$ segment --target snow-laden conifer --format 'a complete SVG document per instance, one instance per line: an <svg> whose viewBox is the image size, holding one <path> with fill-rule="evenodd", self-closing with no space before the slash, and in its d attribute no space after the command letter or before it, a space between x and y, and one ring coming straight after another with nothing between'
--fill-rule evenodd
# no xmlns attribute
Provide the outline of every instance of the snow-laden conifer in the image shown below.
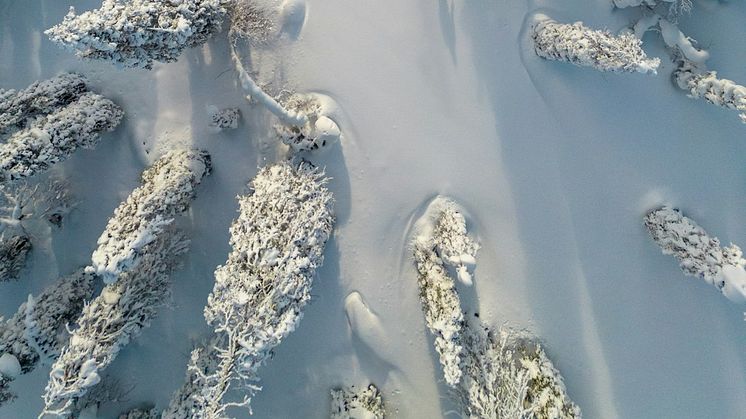
<svg viewBox="0 0 746 419"><path fill-rule="evenodd" d="M77 401L101 381L101 374L114 360L122 348L140 334L141 330L149 326L158 309L167 302L170 295L170 273L178 265L180 257L188 248L189 241L174 229L170 229L143 248L145 252L138 266L121 274L117 282L105 286L100 295L86 305L77 321L78 325L50 371L50 377L44 393L45 408L41 415L69 417L76 405Z"/></svg>
<svg viewBox="0 0 746 419"><path fill-rule="evenodd" d="M286 162L263 168L251 183L252 194L239 198L239 216L230 228L232 249L225 264L215 270L215 285L205 309L205 318L215 331L210 347L193 353L185 386L173 399L166 418L176 418L175 412L187 412L190 418L216 419L227 417L226 408L238 406L250 407L251 398L260 389L258 371L261 365L270 358L272 351L297 325L309 300L313 277L317 268L322 265L324 247L333 229L332 195L325 186L326 180L322 172L305 161L297 165ZM234 388L246 394L236 401L229 401L229 389Z"/></svg>
<svg viewBox="0 0 746 419"><path fill-rule="evenodd" d="M746 272L744 268L746 261L743 257L741 249L736 245L732 244L726 247L721 247L720 242L717 238L711 236L695 222L681 213L678 209L674 209L666 206L649 212L644 219L645 224L653 239L665 255L673 255L678 261L683 272L687 275L698 277L717 288L728 298L734 301L739 302L746 300Z"/></svg>
<svg viewBox="0 0 746 419"><path fill-rule="evenodd" d="M55 164L65 160L79 148L93 148L98 143L101 132L113 130L122 119L123 112L117 105L100 95L87 91L72 103L36 120L27 128L12 135L5 144L0 144L0 181L18 180L45 171Z"/></svg>
<svg viewBox="0 0 746 419"><path fill-rule="evenodd" d="M166 154L142 174L142 185L134 190L127 199L118 207L98 240L98 248L92 253L92 268L107 284L115 282L122 273L135 268L147 253L146 246L160 235L162 231L174 221L174 217L187 210L195 194L195 188L211 170L209 155L205 152L196 150L178 150Z"/></svg>
<svg viewBox="0 0 746 419"><path fill-rule="evenodd" d="M578 66L591 67L600 71L653 73L655 74L660 63L660 58L649 58L641 47L642 41L630 33L624 33L620 35L613 35L608 31L591 29L578 22L571 24L559 23L545 16L540 16L532 27L532 36L536 54L544 59L568 62Z"/></svg>
<svg viewBox="0 0 746 419"><path fill-rule="evenodd" d="M115 241L130 234L135 234L134 240L124 240L134 259L117 265L116 281L109 281L99 296L86 306L77 322L78 326L52 368L44 397L46 406L43 414L69 416L77 401L100 381L100 372L114 360L121 349L147 326L170 296L170 274L179 262L179 256L186 252L189 242L176 228L170 225L177 214L186 211L194 195L194 189L210 170L210 157L203 151L190 150L169 152L143 173L143 182L117 210L102 237Z"/></svg>
<svg viewBox="0 0 746 419"><path fill-rule="evenodd" d="M76 52L80 58L110 61L120 66L152 69L153 62L175 62L184 49L203 44L218 30L226 12L222 0L104 0L100 8L77 15L72 7L61 23L45 31L52 41Z"/></svg>
<svg viewBox="0 0 746 419"><path fill-rule="evenodd" d="M385 413L382 395L375 385L371 384L366 388L358 390L353 387L347 388L339 388L331 390L331 419L351 419L355 418L378 419L384 419Z"/></svg>
<svg viewBox="0 0 746 419"><path fill-rule="evenodd" d="M580 410L569 398L559 373L554 367L535 338L508 328L503 328L495 332L480 324L472 325L464 319L456 284L446 265L458 270L474 263L478 245L468 235L462 209L450 199L439 197L431 203L423 217L416 223L413 244L414 260L417 267L421 301L427 325L434 337L446 383L455 393L465 416L473 418L508 418L567 419L580 417Z"/></svg>
<svg viewBox="0 0 746 419"><path fill-rule="evenodd" d="M35 117L52 113L59 108L67 106L78 98L87 90L85 78L77 74L65 73L51 79L35 82L26 88L19 91L11 90L0 90L0 134L6 134L10 131L26 128L31 120Z"/></svg>
<svg viewBox="0 0 746 419"><path fill-rule="evenodd" d="M6 321L0 320L0 355L13 357L18 363L20 373L24 374L33 370L40 361L49 363L57 357L61 348L67 340L67 326L73 324L81 312L85 301L91 298L94 277L81 269L73 274L63 277L48 287L37 297L29 295L28 300L21 305L16 313ZM4 382L0 378L0 392L1 394L3 385L9 393L9 383L13 379L7 376ZM0 394L0 406L3 402L3 398Z"/></svg>
<svg viewBox="0 0 746 419"><path fill-rule="evenodd" d="M5 282L17 279L21 271L26 265L28 255L32 248L32 244L29 238L25 235L13 235L9 237L2 237L0 240L0 282Z"/></svg>
<svg viewBox="0 0 746 419"><path fill-rule="evenodd" d="M738 111L741 121L746 123L746 87L728 79L718 78L717 71L708 71L701 68L704 67L682 57L679 61L679 65L674 71L674 77L677 84L680 88L688 92L689 96L696 99L701 99L718 106Z"/></svg>

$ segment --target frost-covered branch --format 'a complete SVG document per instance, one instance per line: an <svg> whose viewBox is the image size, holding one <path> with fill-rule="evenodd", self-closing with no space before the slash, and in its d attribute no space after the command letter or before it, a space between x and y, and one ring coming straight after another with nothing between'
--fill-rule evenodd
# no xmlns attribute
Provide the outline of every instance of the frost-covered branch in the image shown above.
<svg viewBox="0 0 746 419"><path fill-rule="evenodd" d="M67 340L67 326L77 319L86 301L91 297L94 277L82 270L60 279L48 287L38 297L29 296L27 302L22 304L14 316L0 324L0 354L15 359L18 364L20 374L32 371L40 361L49 363L56 358L61 348Z"/></svg>
<svg viewBox="0 0 746 419"><path fill-rule="evenodd" d="M123 112L117 105L100 95L87 91L75 101L35 121L27 128L12 135L6 143L0 145L0 181L9 181L28 177L47 170L53 165L65 160L79 148L93 148L98 143L101 132L112 131L122 119Z"/></svg>
<svg viewBox="0 0 746 419"><path fill-rule="evenodd" d="M105 283L114 283L120 274L136 267L147 253L143 248L156 239L162 231L174 221L174 217L187 210L195 194L195 188L211 170L210 156L206 152L195 150L170 151L142 174L142 185L133 191L127 199L118 207L98 240L98 247L92 254L92 268L98 275L102 275Z"/></svg>
<svg viewBox="0 0 746 419"><path fill-rule="evenodd" d="M222 0L104 0L100 8L77 15L72 7L61 23L45 31L52 41L76 52L80 58L110 61L124 67L135 67L151 69L154 61L167 62L175 62L183 50L203 44L218 30L226 12Z"/></svg>
<svg viewBox="0 0 746 419"><path fill-rule="evenodd" d="M188 417L210 419L224 418L229 407L250 406L251 397L258 391L258 370L270 357L274 348L295 329L309 300L313 277L317 268L322 265L324 248L333 228L332 196L325 186L326 180L322 172L305 161L296 166L286 162L263 168L251 183L253 194L239 198L240 213L230 229L232 249L225 264L215 270L215 285L205 309L205 319L216 330L210 349L194 351L186 386L192 386L192 394L182 388L174 398L168 412L190 412ZM234 383L246 394L238 401L225 400ZM177 418L172 413L165 418Z"/></svg>
<svg viewBox="0 0 746 419"><path fill-rule="evenodd" d="M187 251L189 242L182 234L171 229L143 248L144 252L142 259L136 268L121 273L117 282L104 287L100 295L86 305L77 321L78 325L52 368L44 396L45 408L40 417L47 415L68 417L79 399L101 380L101 371L108 367L123 347L140 334L142 329L148 327L160 307L167 302L170 295L170 274L179 262L180 256Z"/></svg>
<svg viewBox="0 0 746 419"><path fill-rule="evenodd" d="M87 90L85 78L79 75L70 73L65 73L51 79L35 82L28 87L20 91L10 90L0 90L0 134L6 134L11 131L26 128L33 118L51 113L58 109L66 106L76 100Z"/></svg>
<svg viewBox="0 0 746 419"><path fill-rule="evenodd" d="M473 326L464 319L455 281L444 265L449 264L459 271L474 263L478 246L468 235L464 218L457 204L447 198L439 197L432 202L423 217L416 222L413 248L421 300L428 328L435 337L435 347L439 355L446 382L456 395L466 416L474 418L514 418L559 419L580 418L580 411L568 397L561 377L535 339L525 334L504 328L495 333L482 325Z"/></svg>
<svg viewBox="0 0 746 419"><path fill-rule="evenodd" d="M657 58L648 58L641 47L642 41L629 32L616 36L607 31L589 29L580 22L569 24L559 23L545 16L539 16L531 29L536 54L544 59L568 62L578 66L591 67L601 71L624 72L656 73L661 60Z"/></svg>
<svg viewBox="0 0 746 419"><path fill-rule="evenodd" d="M367 388L360 390L353 388L340 388L331 390L331 419L351 419L355 418L378 419L384 419L385 413L382 395L375 385L371 384Z"/></svg>
<svg viewBox="0 0 746 419"><path fill-rule="evenodd" d="M744 268L746 261L742 256L742 250L736 245L732 244L727 247L721 247L720 242L716 237L712 237L695 222L682 214L679 210L668 207L662 207L647 214L644 220L645 224L653 239L662 250L663 254L672 255L679 261L682 271L687 275L699 277L707 283L715 286L728 298L736 302L746 301L746 272Z"/></svg>

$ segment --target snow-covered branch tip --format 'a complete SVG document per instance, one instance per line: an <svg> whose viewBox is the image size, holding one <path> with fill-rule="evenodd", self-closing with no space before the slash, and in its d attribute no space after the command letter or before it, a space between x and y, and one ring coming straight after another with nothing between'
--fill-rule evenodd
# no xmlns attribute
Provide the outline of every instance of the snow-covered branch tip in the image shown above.
<svg viewBox="0 0 746 419"><path fill-rule="evenodd" d="M327 188L323 172L304 161L299 164L284 162L262 169L251 183L252 194L239 198L240 213L230 228L232 249L225 264L216 269L214 288L205 307L205 318L215 331L215 336L208 349L193 353L185 387L176 394L165 418L174 419L181 418L174 412L188 412L188 417L214 419L227 417L227 408L244 406L250 409L251 398L260 390L258 370L271 356L273 349L295 329L309 300L313 277L323 262L323 251L333 229L332 194ZM234 384L245 394L237 401L227 401L228 393Z"/></svg>
<svg viewBox="0 0 746 419"><path fill-rule="evenodd" d="M114 283L122 273L135 268L146 253L144 248L158 237L164 229L174 221L174 217L187 210L195 194L195 188L211 170L211 160L208 153L198 150L178 150L167 153L142 174L142 185L134 190L127 199L115 211L97 242L98 247L92 254L92 270L103 277L105 284Z"/></svg>
<svg viewBox="0 0 746 419"><path fill-rule="evenodd" d="M644 222L653 239L662 250L663 254L672 255L679 261L682 271L687 275L698 277L717 288L729 299L735 302L746 302L746 272L744 268L746 261L743 257L741 249L736 245L732 244L726 247L721 247L720 242L716 237L712 237L695 222L682 214L679 210L668 207L662 207L648 213L645 217Z"/></svg>
<svg viewBox="0 0 746 419"><path fill-rule="evenodd" d="M157 314L158 309L168 301L171 286L170 275L180 262L180 258L188 249L189 241L173 227L163 232L153 241L142 248L143 253L137 266L120 274L117 282L105 286L100 295L86 305L77 321L78 326L52 367L44 396L45 407L40 417L52 416L69 417L80 399L101 381L101 374L114 360L122 348L139 335L142 329L146 328Z"/></svg>
<svg viewBox="0 0 746 419"><path fill-rule="evenodd" d="M94 148L98 142L101 132L112 131L120 122L123 116L122 110L114 103L100 95L87 91L77 99L66 106L58 108L48 115L39 117L26 128L13 134L4 144L0 144L0 181L11 181L31 176L49 169L52 165L64 161L79 148Z"/></svg>
<svg viewBox="0 0 746 419"><path fill-rule="evenodd" d="M569 62L577 66L590 67L600 71L619 72L625 72L656 73L660 63L660 58L649 58L641 47L642 41L629 32L614 36L608 31L591 29L578 22L571 24L565 24L559 23L546 16L539 15L533 24L531 34L534 44L534 50L538 56L550 60Z"/></svg>
<svg viewBox="0 0 746 419"><path fill-rule="evenodd" d="M734 110L739 112L739 116L742 122L746 123L746 86L740 85L731 80L718 78L716 71L709 71L705 70L703 65L691 61L682 56L673 74L677 85L682 89L688 92L688 96L695 99L702 99L717 106Z"/></svg>
<svg viewBox="0 0 746 419"><path fill-rule="evenodd" d="M0 135L6 135L15 131L27 128L29 124L35 117L49 114L56 110L67 106L80 97L87 89L85 78L79 75L70 73L65 73L51 79L35 82L26 88L19 91L11 90L0 90Z"/></svg>
<svg viewBox="0 0 746 419"><path fill-rule="evenodd" d="M379 390L374 384L370 384L366 388L358 390L353 387L338 388L331 390L331 419L351 419L355 418L378 419L385 419L385 412L383 398Z"/></svg>
<svg viewBox="0 0 746 419"><path fill-rule="evenodd" d="M36 299L30 294L26 303L22 303L15 315L0 324L0 354L6 358L6 362L13 361L18 364L18 374L24 374L33 370L39 362L51 364L67 340L67 326L73 324L82 310L86 300L90 299L93 289L93 275L86 273L81 269L73 274L62 278L46 288Z"/></svg>
<svg viewBox="0 0 746 419"><path fill-rule="evenodd" d="M412 246L417 270L421 301L427 326L435 338L435 348L438 353L446 383L456 395L465 416L484 418L520 418L527 417L539 419L580 418L580 412L568 396L559 373L553 366L535 339L507 328L502 329L496 333L480 324L473 326L465 320L456 286L456 282L446 266L450 266L467 286L472 280L467 268L474 266L478 245L468 234L462 209L450 199L438 197L431 203L422 217L416 222Z"/></svg>
<svg viewBox="0 0 746 419"><path fill-rule="evenodd" d="M110 61L122 67L132 67L152 69L154 61L167 63L176 61L183 50L203 44L215 33L219 30L226 13L222 0L104 0L100 8L77 15L72 7L61 23L49 29L45 32L52 41L74 51L80 58Z"/></svg>

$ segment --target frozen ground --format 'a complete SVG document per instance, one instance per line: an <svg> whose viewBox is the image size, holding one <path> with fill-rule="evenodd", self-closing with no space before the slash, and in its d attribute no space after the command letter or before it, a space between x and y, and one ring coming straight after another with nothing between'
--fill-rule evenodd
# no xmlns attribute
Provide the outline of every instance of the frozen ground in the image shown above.
<svg viewBox="0 0 746 419"><path fill-rule="evenodd" d="M663 256L644 231L642 215L662 202L678 206L721 241L746 244L745 128L734 113L688 98L669 81L671 66L656 35L646 35L648 54L665 58L658 76L605 74L539 59L529 51L523 22L536 10L562 21L583 20L587 25L617 30L630 22L633 13L613 11L610 0L390 0L386 1L296 0L295 14L276 44L253 51L251 65L264 80L330 96L341 106L335 118L347 135L341 147L314 158L333 176L338 226L314 289L315 298L298 330L283 343L262 373L264 388L253 403L256 418L328 418L329 388L374 381L384 394L392 418L453 418L417 299L417 285L407 246L409 226L435 194L451 195L465 206L482 245L474 286L463 290L464 298L486 321L523 326L541 335L572 396L588 418L746 418L746 326L743 306L732 304L704 282L684 277L671 257ZM19 88L67 69L88 75L95 90L118 102L128 113L124 123L94 151L82 151L59 167L82 202L63 229L35 249L31 267L18 283L1 285L0 314L10 316L29 293L88 262L97 238L116 205L138 184L139 173L154 157L175 144L195 144L212 152L215 173L204 181L185 225L195 239L185 267L174 276L174 301L144 334L122 352L109 371L133 388L122 403L105 406L104 418L146 401L163 406L182 380L192 340L205 334L202 308L212 287L212 271L228 254L228 228L238 206L235 199L260 166L275 159L266 111L244 101L231 68L228 45L222 36L153 71L117 70L107 64L81 62L51 44L41 32L61 20L70 4L83 11L96 7L96 0L0 0L0 88ZM711 51L710 66L724 77L746 83L746 3L698 0L693 15L682 19L680 27ZM34 418L41 408L48 368L42 367L13 383L20 399L0 410L1 418ZM210 133L207 105L242 108L245 121L239 130Z"/></svg>

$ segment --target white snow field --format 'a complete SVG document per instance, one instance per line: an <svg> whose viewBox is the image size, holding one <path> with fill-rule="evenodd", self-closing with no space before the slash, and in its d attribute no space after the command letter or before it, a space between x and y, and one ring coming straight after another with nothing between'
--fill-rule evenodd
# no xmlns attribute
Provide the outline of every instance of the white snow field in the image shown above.
<svg viewBox="0 0 746 419"><path fill-rule="evenodd" d="M536 57L526 24L539 12L561 23L583 22L587 27L617 32L640 18L637 9L614 10L612 0L259 0L279 9L276 34L260 46L240 46L245 67L268 92L316 93L330 99L329 117L343 130L341 142L307 156L329 174L337 223L299 328L282 342L260 373L263 390L252 400L253 418L329 418L330 389L373 384L381 390L388 418L457 418L422 313L409 243L412 224L436 194L448 195L464 205L470 230L479 239L480 253L471 288L459 283L462 304L490 325L523 328L540 337L550 358L563 376L568 393L587 418L746 418L746 305L732 303L704 281L683 275L675 258L662 254L645 229L643 216L665 204L680 209L724 244L746 245L746 129L734 112L689 97L670 80L674 66L658 33L646 33L643 48L648 56L662 59L656 75L605 73ZM229 226L237 214L237 199L259 168L280 159L273 128L277 119L261 105L247 101L232 63L225 29L203 46L188 50L175 63L156 63L153 70L119 69L107 62L82 61L49 41L43 31L62 21L71 4L80 12L97 8L101 0L0 0L0 89L20 89L68 70L88 77L90 88L121 106L126 114L116 131L104 134L96 150L81 150L46 173L67 178L79 204L58 230L35 222L26 227L35 245L18 281L0 284L0 316L10 317L29 296L86 264L112 211L138 184L141 171L166 151L182 146L203 148L212 154L213 174L204 180L188 213L178 223L193 240L183 268L173 272L173 305L162 309L150 327L126 347L106 372L122 385L122 397L101 406L98 417L109 418L149 403L163 409L183 380L191 348L210 333L201 313L213 286L213 272L229 255ZM692 14L679 17L679 28L709 50L708 67L723 77L746 85L746 3L741 1L695 0ZM50 366L41 365L10 384L18 399L0 408L1 419L32 419L41 411ZM240 108L239 129L215 131L208 109ZM250 417L246 409L229 412L236 418Z"/></svg>

